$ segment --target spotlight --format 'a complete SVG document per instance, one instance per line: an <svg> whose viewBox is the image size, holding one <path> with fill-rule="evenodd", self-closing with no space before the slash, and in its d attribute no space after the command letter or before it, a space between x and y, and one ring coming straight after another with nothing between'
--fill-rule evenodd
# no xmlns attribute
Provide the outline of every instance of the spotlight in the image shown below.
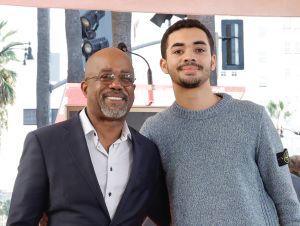
<svg viewBox="0 0 300 226"><path fill-rule="evenodd" d="M101 49L109 47L109 43L107 39L104 37L100 37L102 38L99 38L91 40L85 39L82 46L82 52L86 59L87 60L89 56L93 54L95 52Z"/></svg>
<svg viewBox="0 0 300 226"><path fill-rule="evenodd" d="M82 16L80 18L81 23L82 27L82 38L92 39L96 37L96 31L99 25L99 20L105 15L105 11L103 11L99 10L101 11L89 11Z"/></svg>
<svg viewBox="0 0 300 226"><path fill-rule="evenodd" d="M156 14L149 20L159 27L161 27L161 26L165 21L166 20L170 20L172 18L172 14Z"/></svg>
<svg viewBox="0 0 300 226"><path fill-rule="evenodd" d="M156 14L149 20L159 27L161 27L162 24L167 20L169 20L169 22L174 14ZM186 15L176 14L174 15L182 19L187 17Z"/></svg>

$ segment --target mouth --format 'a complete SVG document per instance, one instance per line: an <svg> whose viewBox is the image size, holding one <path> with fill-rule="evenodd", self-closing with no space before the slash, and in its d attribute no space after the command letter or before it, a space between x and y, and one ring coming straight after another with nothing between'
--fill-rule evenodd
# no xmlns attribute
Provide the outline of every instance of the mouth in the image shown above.
<svg viewBox="0 0 300 226"><path fill-rule="evenodd" d="M192 66L183 66L181 70L186 74L192 74L197 73L195 72L199 70L198 67Z"/></svg>
<svg viewBox="0 0 300 226"><path fill-rule="evenodd" d="M126 94L122 93L105 93L107 94L103 94L103 99L109 102L115 103L122 102L127 102L128 98L128 96Z"/></svg>
<svg viewBox="0 0 300 226"><path fill-rule="evenodd" d="M195 63L186 63L188 64L179 65L177 68L177 70L182 71L186 74L194 74L198 71L203 69L203 67L202 66Z"/></svg>
<svg viewBox="0 0 300 226"><path fill-rule="evenodd" d="M113 100L120 101L124 99L125 98L120 97L116 97L108 96L109 97L105 97L109 100Z"/></svg>

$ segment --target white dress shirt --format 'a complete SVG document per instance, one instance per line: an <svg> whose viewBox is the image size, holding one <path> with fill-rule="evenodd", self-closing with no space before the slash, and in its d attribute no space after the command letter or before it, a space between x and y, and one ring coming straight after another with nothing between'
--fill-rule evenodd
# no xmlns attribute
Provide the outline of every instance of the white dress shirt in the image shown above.
<svg viewBox="0 0 300 226"><path fill-rule="evenodd" d="M122 131L121 137L112 144L109 148L109 152L106 152L99 140L97 133L87 116L84 109L80 113L80 118L85 136L91 159L97 179L103 195L109 213L111 218L112 219L126 187L128 182L131 171L132 163L132 151L131 134L128 127L127 123L125 121Z"/></svg>

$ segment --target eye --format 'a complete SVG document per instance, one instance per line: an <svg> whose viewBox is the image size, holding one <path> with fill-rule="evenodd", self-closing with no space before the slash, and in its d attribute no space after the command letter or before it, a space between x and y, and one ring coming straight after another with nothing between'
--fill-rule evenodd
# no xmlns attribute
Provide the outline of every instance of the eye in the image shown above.
<svg viewBox="0 0 300 226"><path fill-rule="evenodd" d="M121 76L120 76L122 81L133 83L135 79L134 76L135 75L129 74L121 74Z"/></svg>
<svg viewBox="0 0 300 226"><path fill-rule="evenodd" d="M172 51L173 54L178 55L182 54L184 51L181 49L176 49Z"/></svg>
<svg viewBox="0 0 300 226"><path fill-rule="evenodd" d="M104 73L99 76L100 78L100 80L113 80L114 78L114 74L110 73Z"/></svg>
<svg viewBox="0 0 300 226"><path fill-rule="evenodd" d="M206 51L204 48L196 48L195 51L197 53L202 53Z"/></svg>

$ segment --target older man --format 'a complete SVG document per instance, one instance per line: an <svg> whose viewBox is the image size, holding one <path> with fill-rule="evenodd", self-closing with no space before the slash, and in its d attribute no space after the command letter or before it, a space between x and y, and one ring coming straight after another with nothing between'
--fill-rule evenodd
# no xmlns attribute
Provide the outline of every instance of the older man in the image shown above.
<svg viewBox="0 0 300 226"><path fill-rule="evenodd" d="M134 102L135 77L131 61L124 51L114 48L107 48L97 52L90 57L86 65L85 78L81 85L82 92L87 99L87 106L77 115L66 121L30 132L26 138L12 197L7 226L33 226L37 225L43 213L47 213L49 226L109 226L136 226L141 225L147 215L159 225L169 225L170 218L168 204L168 199L158 151L154 144L126 124L125 117Z"/></svg>

